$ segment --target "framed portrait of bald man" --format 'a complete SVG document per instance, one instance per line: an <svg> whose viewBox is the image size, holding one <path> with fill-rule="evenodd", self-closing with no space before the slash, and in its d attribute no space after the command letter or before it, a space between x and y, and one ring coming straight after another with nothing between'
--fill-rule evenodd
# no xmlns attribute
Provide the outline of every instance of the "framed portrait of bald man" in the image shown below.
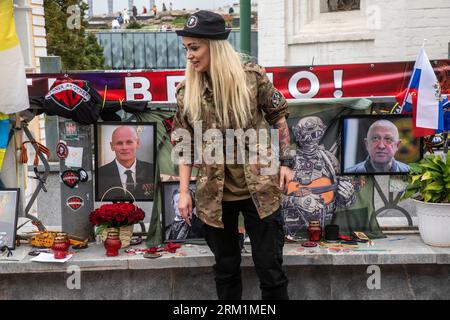
<svg viewBox="0 0 450 320"><path fill-rule="evenodd" d="M413 136L413 121L411 115L395 114L384 115L359 115L343 116L341 119L341 174L350 175L395 175L408 174L409 170L409 164L419 161L422 157L422 140Z"/></svg>
<svg viewBox="0 0 450 320"><path fill-rule="evenodd" d="M18 212L20 189L16 188L12 188L10 189L0 189L0 248L5 247L5 246L14 251L15 247L16 231L17 226Z"/></svg>
<svg viewBox="0 0 450 320"><path fill-rule="evenodd" d="M156 154L156 123L150 122L98 122L95 126L94 139L95 137L95 201L128 201L132 200L141 201L153 201L154 195L154 185Z"/></svg>

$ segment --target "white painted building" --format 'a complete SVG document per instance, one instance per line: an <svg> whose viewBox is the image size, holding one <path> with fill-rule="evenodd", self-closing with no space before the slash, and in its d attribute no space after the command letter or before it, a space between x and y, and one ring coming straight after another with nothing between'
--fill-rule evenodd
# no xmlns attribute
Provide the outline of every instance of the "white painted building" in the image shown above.
<svg viewBox="0 0 450 320"><path fill-rule="evenodd" d="M415 60L420 47L426 38L426 49L430 59L447 59L449 55L450 31L450 0L288 0L259 0L258 13L259 34L258 32L259 63L265 66L311 65L313 60L315 65ZM352 11L342 7L346 5L353 6Z"/></svg>
<svg viewBox="0 0 450 320"><path fill-rule="evenodd" d="M47 56L47 48L45 24L43 0L14 0L14 11L17 34L19 38L24 57L27 73L32 73L39 72L40 63L38 58Z"/></svg>
<svg viewBox="0 0 450 320"><path fill-rule="evenodd" d="M40 62L39 57L47 57L47 46L45 24L44 9L43 0L14 0L14 12L16 29L19 39L24 58L26 73L40 73ZM45 144L45 124L43 114L39 117L34 119L29 125L29 129L34 134L35 139ZM34 156L33 149L30 153Z"/></svg>

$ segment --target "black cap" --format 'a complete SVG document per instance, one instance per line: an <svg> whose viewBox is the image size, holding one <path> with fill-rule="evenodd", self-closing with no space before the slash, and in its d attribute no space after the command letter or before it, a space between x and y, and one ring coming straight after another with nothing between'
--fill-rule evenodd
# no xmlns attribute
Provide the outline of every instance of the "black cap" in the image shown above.
<svg viewBox="0 0 450 320"><path fill-rule="evenodd" d="M204 38L216 40L223 40L227 39L231 29L225 29L225 22L222 16L216 13L208 11L202 10L193 14L188 18L183 30L177 30L176 32L178 36L181 36L197 38Z"/></svg>

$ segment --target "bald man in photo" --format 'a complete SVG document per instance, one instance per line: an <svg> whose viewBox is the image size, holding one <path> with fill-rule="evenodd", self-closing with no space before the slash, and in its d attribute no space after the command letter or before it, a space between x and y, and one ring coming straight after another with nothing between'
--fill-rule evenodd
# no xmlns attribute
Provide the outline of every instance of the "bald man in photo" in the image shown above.
<svg viewBox="0 0 450 320"><path fill-rule="evenodd" d="M115 153L115 159L111 162L103 166L98 168L98 194L101 198L106 191L113 187L120 187L130 192L136 200L149 200L153 198L154 167L152 163L139 160L136 156L137 150L141 147L140 140L134 127L124 125L116 128L113 132L110 143L111 150ZM104 199L119 200L128 200L132 199L129 193L118 189L110 190L106 195Z"/></svg>
<svg viewBox="0 0 450 320"><path fill-rule="evenodd" d="M345 170L345 173L393 173L398 172L400 173L409 172L409 166L406 164L399 161L395 160L395 155L401 143L397 127L390 121L385 120L377 120L368 129L367 136L364 140L366 148L368 152L368 156L365 161L359 163Z"/></svg>

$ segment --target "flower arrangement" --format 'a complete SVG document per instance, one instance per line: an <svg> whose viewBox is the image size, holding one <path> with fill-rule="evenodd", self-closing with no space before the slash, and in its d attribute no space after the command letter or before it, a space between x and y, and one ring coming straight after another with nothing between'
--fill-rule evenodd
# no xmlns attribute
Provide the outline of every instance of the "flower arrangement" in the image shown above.
<svg viewBox="0 0 450 320"><path fill-rule="evenodd" d="M104 229L111 228L119 228L124 226L133 225L139 222L144 219L145 215L144 211L138 207L133 204L129 203L114 203L112 204L105 204L91 212L89 216L89 219L92 225L97 226L96 235L102 233Z"/></svg>

